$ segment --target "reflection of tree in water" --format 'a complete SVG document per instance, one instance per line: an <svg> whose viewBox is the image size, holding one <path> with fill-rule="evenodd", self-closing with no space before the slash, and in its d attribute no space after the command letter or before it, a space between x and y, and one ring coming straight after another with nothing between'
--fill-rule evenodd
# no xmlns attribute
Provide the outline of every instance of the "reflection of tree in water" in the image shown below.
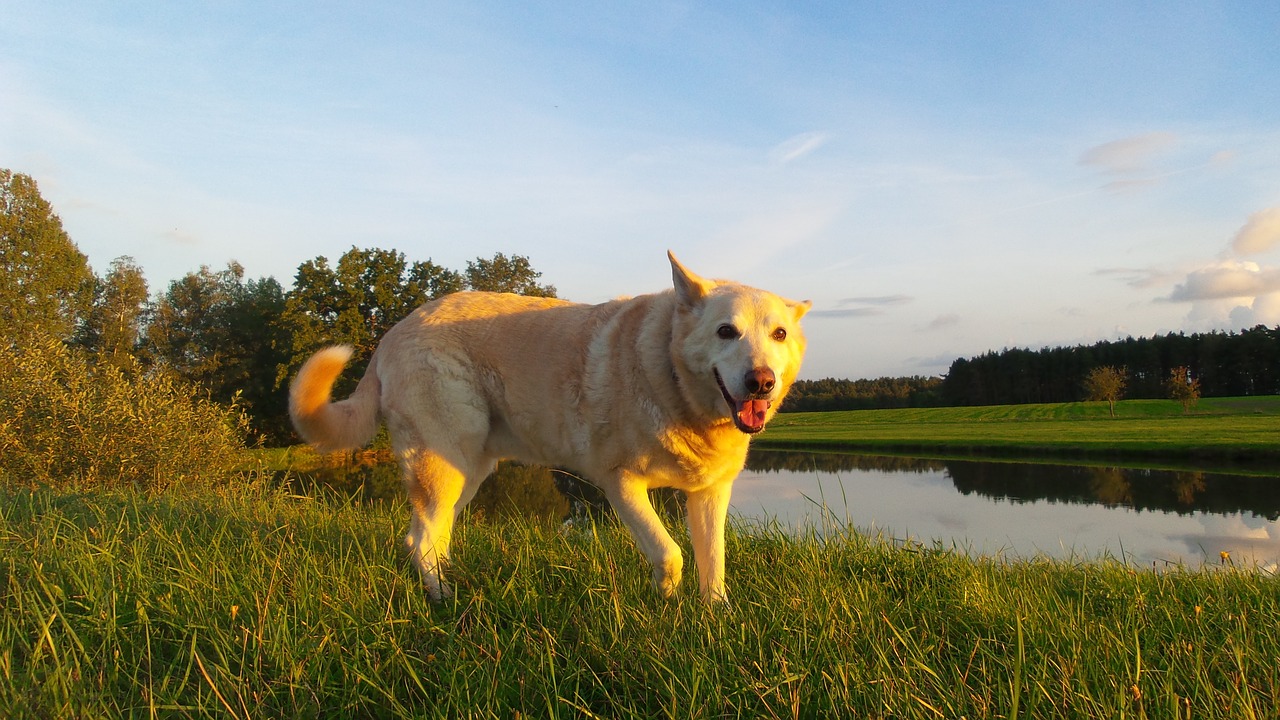
<svg viewBox="0 0 1280 720"><path fill-rule="evenodd" d="M762 450L753 448L748 456L746 469L757 472L776 472L781 471L804 472L824 472L831 473L853 471L909 472L916 473L941 472L946 469L946 462L939 460L918 458L832 453L815 453Z"/></svg>
<svg viewBox="0 0 1280 720"><path fill-rule="evenodd" d="M569 511L569 501L557 490L551 471L544 467L504 461L482 484L475 497L468 505L472 512L502 517L531 515L556 521L562 520Z"/></svg>
<svg viewBox="0 0 1280 720"><path fill-rule="evenodd" d="M474 514L495 516L532 515L560 520L569 513L569 502L556 488L550 471L545 468L504 461L484 482L468 506ZM393 461L371 461L358 457L348 462L287 474L291 490L304 494L312 493L318 488L364 501L384 501L404 496L400 464Z"/></svg>
<svg viewBox="0 0 1280 720"><path fill-rule="evenodd" d="M1201 472L1182 472L1175 475L1174 494L1183 505L1192 505L1199 494L1203 493L1206 489L1205 474Z"/></svg>
<svg viewBox="0 0 1280 720"><path fill-rule="evenodd" d="M571 471L560 469L552 469L551 473L554 477L555 487L568 501L569 509L566 520L575 521L586 520L595 521L612 521L617 519L603 491L582 477ZM650 490L649 496L654 507L660 515L668 518L681 519L685 516L684 492L669 488Z"/></svg>
<svg viewBox="0 0 1280 720"><path fill-rule="evenodd" d="M611 519L615 517L602 491L570 471L503 461L481 486L468 506L473 515L501 517L515 515L543 517L556 521L567 519ZM364 502L391 500L403 496L402 474L398 462L343 456L343 461L327 466L286 474L290 489L301 494L314 494L317 489L351 497ZM659 513L674 518L684 518L684 494L667 488L650 492L650 497Z"/></svg>
<svg viewBox="0 0 1280 720"><path fill-rule="evenodd" d="M1088 469L1089 493L1096 502L1110 506L1127 506L1132 504L1131 486L1122 470L1118 468L1110 468L1101 467Z"/></svg>
<svg viewBox="0 0 1280 720"><path fill-rule="evenodd" d="M1185 471L962 461L947 461L947 471L959 492L1019 502L1047 501L1131 507L1135 509L1186 514L1196 512L1227 513L1250 512L1274 520L1280 519L1280 481L1274 478Z"/></svg>
<svg viewBox="0 0 1280 720"><path fill-rule="evenodd" d="M842 472L863 471L946 474L959 492L1015 502L1047 501L1080 504L1099 504L1182 514L1205 512L1224 514L1248 511L1274 521L1280 518L1280 479L1199 472L925 459L828 453L798 453L752 450L746 467L754 472ZM602 491L569 471L505 462L485 481L469 508L482 515L530 514L555 520L615 517ZM290 488L306 494L318 486L368 502L402 497L401 473L397 463L357 461L288 474ZM679 491L666 489L650 492L656 509L670 518L684 518L684 496Z"/></svg>

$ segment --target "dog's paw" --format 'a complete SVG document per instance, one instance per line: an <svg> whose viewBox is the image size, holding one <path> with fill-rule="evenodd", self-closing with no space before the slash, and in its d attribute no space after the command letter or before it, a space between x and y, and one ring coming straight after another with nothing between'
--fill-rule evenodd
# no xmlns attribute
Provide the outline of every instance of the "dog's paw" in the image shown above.
<svg viewBox="0 0 1280 720"><path fill-rule="evenodd" d="M441 602L449 600L454 597L454 590L450 584L438 578L435 582L426 582L428 592L432 600L436 602Z"/></svg>
<svg viewBox="0 0 1280 720"><path fill-rule="evenodd" d="M727 606L729 601L727 591L723 587L704 590L701 594L703 600L708 606L715 607L723 607Z"/></svg>
<svg viewBox="0 0 1280 720"><path fill-rule="evenodd" d="M682 574L680 568L676 567L675 569L656 567L653 572L653 584L658 593L665 598L670 599L674 597L681 583Z"/></svg>

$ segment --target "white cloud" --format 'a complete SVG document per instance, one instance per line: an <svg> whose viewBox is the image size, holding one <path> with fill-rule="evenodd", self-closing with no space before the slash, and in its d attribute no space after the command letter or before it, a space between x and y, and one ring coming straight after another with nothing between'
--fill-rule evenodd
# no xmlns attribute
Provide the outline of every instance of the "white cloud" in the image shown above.
<svg viewBox="0 0 1280 720"><path fill-rule="evenodd" d="M817 317L836 318L861 317L883 315L885 307L907 304L912 302L913 298L906 295L891 295L887 296L875 296L844 298L836 302L834 307L811 311L808 315Z"/></svg>
<svg viewBox="0 0 1280 720"><path fill-rule="evenodd" d="M1099 276L1117 276L1126 284L1135 289L1144 289L1156 287L1166 287L1170 283L1185 275L1179 271L1163 270L1151 267L1142 268L1138 267L1116 267L1097 269L1093 274Z"/></svg>
<svg viewBox="0 0 1280 720"><path fill-rule="evenodd" d="M1280 207L1272 207L1253 214L1234 236L1229 246L1216 261L1187 272L1167 296L1157 301L1191 304L1185 320L1192 329L1236 329L1260 324L1271 325L1280 324L1280 268L1234 257L1263 253L1280 245ZM1169 275L1153 269L1145 271L1119 268L1096 271L1100 274L1128 275L1127 282L1136 289L1166 282Z"/></svg>
<svg viewBox="0 0 1280 720"><path fill-rule="evenodd" d="M1249 261L1225 260L1189 273L1184 282L1176 285L1167 301L1191 303L1186 320L1191 327L1199 329L1237 329L1261 324L1268 325L1280 325L1280 268L1264 267Z"/></svg>
<svg viewBox="0 0 1280 720"><path fill-rule="evenodd" d="M1153 132L1145 134L1129 137L1099 145L1087 150L1080 156L1079 163L1083 165L1099 167L1108 172L1118 174L1125 174L1143 171L1151 159L1176 143L1178 138L1175 134L1168 132Z"/></svg>
<svg viewBox="0 0 1280 720"><path fill-rule="evenodd" d="M1280 269L1262 267L1255 263L1247 261L1226 260L1189 273L1184 282L1176 286L1168 299L1172 301L1190 301L1238 298L1252 298L1261 295L1280 291Z"/></svg>
<svg viewBox="0 0 1280 720"><path fill-rule="evenodd" d="M1161 178L1149 177L1113 181L1105 184L1102 189L1108 192L1118 193L1144 190L1160 184Z"/></svg>
<svg viewBox="0 0 1280 720"><path fill-rule="evenodd" d="M1237 253L1249 255L1261 253L1271 249L1280 244L1280 207L1272 207L1253 214L1242 228L1237 232L1232 241L1232 250Z"/></svg>
<svg viewBox="0 0 1280 720"><path fill-rule="evenodd" d="M846 298L838 302L838 306L861 305L875 305L880 306L899 305L908 303L913 300L910 296L898 294L899 295L877 296L870 296Z"/></svg>
<svg viewBox="0 0 1280 720"><path fill-rule="evenodd" d="M1256 297L1247 305L1237 305L1228 312L1228 316L1231 328L1249 328L1260 324L1270 326L1280 325L1280 292Z"/></svg>
<svg viewBox="0 0 1280 720"><path fill-rule="evenodd" d="M809 155L827 142L829 138L828 134L816 131L799 134L791 137L774 147L770 152L770 159L777 164L784 165Z"/></svg>
<svg viewBox="0 0 1280 720"><path fill-rule="evenodd" d="M930 331L937 331L958 325L960 321L959 315L955 314L945 314L937 317L930 322L926 329Z"/></svg>

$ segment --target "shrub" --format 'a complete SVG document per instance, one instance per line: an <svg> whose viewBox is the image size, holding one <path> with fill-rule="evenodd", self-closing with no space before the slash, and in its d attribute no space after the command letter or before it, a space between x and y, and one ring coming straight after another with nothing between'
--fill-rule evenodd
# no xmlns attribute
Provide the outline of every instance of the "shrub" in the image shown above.
<svg viewBox="0 0 1280 720"><path fill-rule="evenodd" d="M225 478L247 465L248 455L245 445L247 418L237 406L226 408L199 396L195 388L166 375L94 363L86 354L46 335L37 335L0 345L0 484L80 488L132 485L158 491L179 484L206 483Z"/></svg>

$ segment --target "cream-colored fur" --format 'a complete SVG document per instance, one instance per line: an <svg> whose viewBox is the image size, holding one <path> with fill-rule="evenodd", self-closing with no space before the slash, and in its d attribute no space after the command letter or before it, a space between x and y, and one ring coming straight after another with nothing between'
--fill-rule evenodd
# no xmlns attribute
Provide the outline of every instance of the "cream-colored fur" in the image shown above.
<svg viewBox="0 0 1280 720"><path fill-rule="evenodd" d="M701 279L670 256L674 290L594 305L497 293L460 292L422 305L385 334L355 392L346 400L330 402L330 388L352 353L346 346L323 349L305 363L290 389L290 415L303 438L323 450L359 447L370 440L380 420L386 423L403 472L412 514L407 546L433 598L451 592L441 578L455 517L502 457L572 469L601 488L653 567L653 581L669 597L680 584L684 558L647 499L649 488L674 487L687 493L687 515L703 598L725 599L724 527L732 484L745 462L749 438L772 417L798 372L806 344L798 322L811 306L736 283Z"/></svg>

